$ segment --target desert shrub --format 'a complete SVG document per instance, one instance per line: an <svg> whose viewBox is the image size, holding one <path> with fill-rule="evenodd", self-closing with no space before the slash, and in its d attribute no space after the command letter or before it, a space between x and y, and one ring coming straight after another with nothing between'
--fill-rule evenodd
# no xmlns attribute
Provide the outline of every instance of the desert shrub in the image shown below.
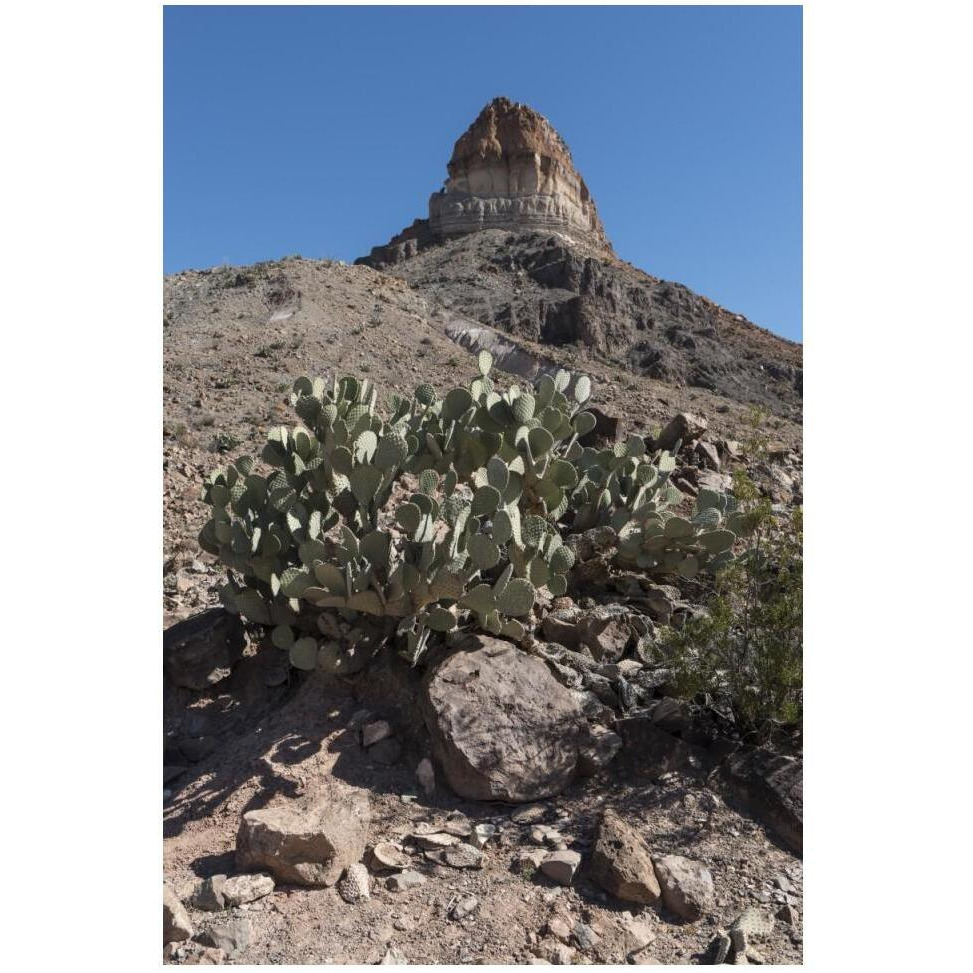
<svg viewBox="0 0 973 973"><path fill-rule="evenodd" d="M715 579L713 591L705 611L685 623L682 629L663 631L657 646L666 663L675 669L674 691L690 698L704 693L720 707L728 709L743 732L757 739L769 738L777 727L799 723L802 711L803 598L802 507L788 513L778 512L743 470L734 473L734 494L738 504L736 528L748 544ZM758 456L763 447L758 436L751 438L751 448ZM754 426L760 423L760 415L753 415Z"/></svg>
<svg viewBox="0 0 973 973"><path fill-rule="evenodd" d="M722 524L731 501L713 493L688 520L668 508L685 498L668 481L675 462L668 453L649 457L639 436L604 450L580 446L579 439L595 428L595 417L584 409L592 391L587 377L543 375L529 391L515 385L501 394L490 377L492 356L481 351L478 375L466 386L450 389L441 399L432 385L421 384L410 398L392 396L384 418L377 410L377 392L366 379L297 379L291 401L301 424L273 428L260 458L270 472L261 473L252 457L243 457L208 478L203 493L213 512L200 535L201 547L218 556L230 570L223 603L254 622L274 627L272 637L298 668L324 667L347 672L363 663L360 656L351 662L336 642L319 638L332 633L331 612L368 616L397 631L404 653L413 663L424 653L430 632L448 633L467 625L514 639L522 638L540 587L554 596L566 593L575 555L562 536L572 527L612 522L620 532L623 552L646 570L696 572L725 563L733 536Z"/></svg>

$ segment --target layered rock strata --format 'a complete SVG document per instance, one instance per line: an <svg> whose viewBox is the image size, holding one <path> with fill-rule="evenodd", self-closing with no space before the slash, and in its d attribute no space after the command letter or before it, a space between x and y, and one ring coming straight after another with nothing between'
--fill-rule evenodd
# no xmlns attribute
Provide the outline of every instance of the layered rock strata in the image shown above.
<svg viewBox="0 0 973 973"><path fill-rule="evenodd" d="M501 97L489 103L455 145L448 167L448 178L442 190L429 197L429 219L418 220L383 247L373 248L370 256L359 261L378 268L409 258L430 244L488 229L529 229L559 233L571 240L612 253L588 187L575 168L567 145L546 119L528 106Z"/></svg>

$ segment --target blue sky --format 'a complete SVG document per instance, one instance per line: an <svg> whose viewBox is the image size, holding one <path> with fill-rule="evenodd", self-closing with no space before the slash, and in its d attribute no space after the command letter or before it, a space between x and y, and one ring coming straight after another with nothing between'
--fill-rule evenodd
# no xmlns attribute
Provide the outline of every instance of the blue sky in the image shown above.
<svg viewBox="0 0 973 973"><path fill-rule="evenodd" d="M547 117L567 141L618 255L660 278L679 281L763 326L798 341L802 334L802 94L801 9L797 7L530 7L330 8L326 7L166 7L164 11L164 271L277 258L287 254L353 260L425 214L429 194L441 186L453 144L489 100L500 94L529 104Z"/></svg>

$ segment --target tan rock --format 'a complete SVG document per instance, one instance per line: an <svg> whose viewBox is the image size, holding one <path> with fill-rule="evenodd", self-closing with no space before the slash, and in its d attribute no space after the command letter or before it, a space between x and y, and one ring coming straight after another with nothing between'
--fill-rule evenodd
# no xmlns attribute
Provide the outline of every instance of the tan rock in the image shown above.
<svg viewBox="0 0 973 973"><path fill-rule="evenodd" d="M163 946L169 943L178 942L191 938L193 934L193 927L187 911L173 890L168 886L164 884L163 903Z"/></svg>
<svg viewBox="0 0 973 973"><path fill-rule="evenodd" d="M269 871L280 882L311 886L330 886L336 882L346 867L362 858L370 814L367 794L330 778L326 787L309 802L280 804L244 813L237 837L237 864L240 869L259 869Z"/></svg>
<svg viewBox="0 0 973 973"><path fill-rule="evenodd" d="M602 816L596 841L591 855L591 874L593 879L610 894L622 900L647 905L655 904L661 898L661 891L648 847L638 833L613 810L607 809Z"/></svg>

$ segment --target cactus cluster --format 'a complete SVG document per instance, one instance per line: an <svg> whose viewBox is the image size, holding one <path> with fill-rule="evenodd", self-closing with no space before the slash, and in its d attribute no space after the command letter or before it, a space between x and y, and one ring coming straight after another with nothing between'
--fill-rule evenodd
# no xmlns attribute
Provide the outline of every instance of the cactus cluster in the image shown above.
<svg viewBox="0 0 973 973"><path fill-rule="evenodd" d="M650 458L644 439L632 436L603 450L584 449L576 461L581 477L575 495L576 514L573 528L583 529L601 524L610 524L619 535L618 561L644 570L679 574L687 578L695 577L703 568L713 573L731 561L731 551L741 527L734 497L703 488L699 493L692 514L686 519L669 509L687 499L669 478L675 470L679 443L671 452L663 450Z"/></svg>
<svg viewBox="0 0 973 973"><path fill-rule="evenodd" d="M213 512L200 534L201 546L221 559L231 571L222 596L227 607L273 629L273 639L298 667L350 671L352 663L328 634L327 609L392 619L406 655L414 662L423 654L430 632L449 632L470 621L489 633L521 638L540 587L555 595L564 594L575 554L562 541L562 526L573 517L575 528L611 521L622 537L620 553L642 567L691 573L726 555L728 500L714 494L690 522L673 517L666 507L682 496L667 482L674 463L666 453L650 463L640 437L605 451L583 448L577 441L596 426L594 416L583 409L591 390L587 377L573 383L568 372L543 377L528 391L516 385L501 393L493 384L490 352L480 352L477 377L440 398L431 385L421 384L410 398L392 397L388 417L378 415L376 389L354 378L296 380L291 401L302 425L272 429L261 457L268 472L258 472L253 460L245 456L207 478L203 495Z"/></svg>

